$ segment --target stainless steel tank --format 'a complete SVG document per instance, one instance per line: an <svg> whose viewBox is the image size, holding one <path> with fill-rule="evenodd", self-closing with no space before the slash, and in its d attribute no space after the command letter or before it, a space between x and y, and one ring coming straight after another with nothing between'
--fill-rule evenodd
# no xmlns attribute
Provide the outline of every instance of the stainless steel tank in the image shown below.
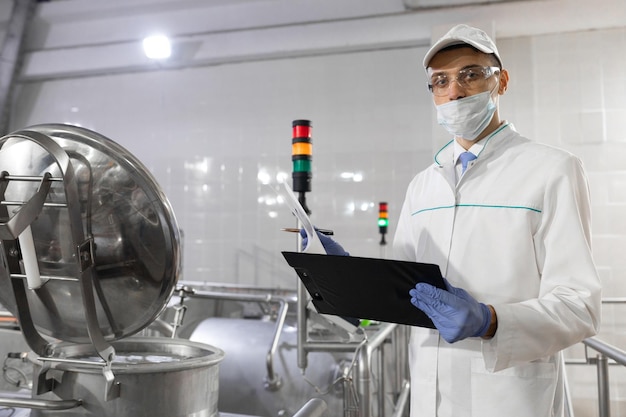
<svg viewBox="0 0 626 417"><path fill-rule="evenodd" d="M138 339L130 337L149 325L164 309L176 286L181 266L180 235L171 206L156 181L142 163L121 146L100 134L80 127L57 124L31 126L0 138L0 303L18 317L25 340L33 352L30 356L35 368L35 380L31 401L20 404L38 415L150 416L214 416L217 412L218 363L223 359L223 350L208 345L175 339Z"/></svg>
<svg viewBox="0 0 626 417"><path fill-rule="evenodd" d="M120 395L107 401L100 400L106 388L106 382L99 368L73 363L58 363L48 377L61 376L62 381L56 385L53 391L36 397L42 400L81 399L81 406L63 411L47 410L33 410L30 417L45 416L177 416L214 417L218 415L218 392L219 386L218 363L223 359L223 351L205 344L176 339L133 337L113 342L117 356L112 365L112 371L120 388ZM87 361L96 361L91 345L81 345L64 342L52 346L51 357ZM42 364L38 355L33 355L32 359L36 372L41 370Z"/></svg>
<svg viewBox="0 0 626 417"><path fill-rule="evenodd" d="M210 317L200 322L191 333L190 340L209 344L217 344L228 353L220 366L220 394L218 404L219 411L245 415L259 415L271 417L291 416L297 412L299 407L311 398L319 398L325 401L330 415L337 416L344 415L344 396L346 387L341 377L350 364L351 356L344 353L313 352L308 355L310 365L304 374L297 366L297 330L294 323L285 325L282 330L274 359L274 376L281 382L272 387L268 383L266 361L268 352L275 330L275 325L272 321L247 318Z"/></svg>

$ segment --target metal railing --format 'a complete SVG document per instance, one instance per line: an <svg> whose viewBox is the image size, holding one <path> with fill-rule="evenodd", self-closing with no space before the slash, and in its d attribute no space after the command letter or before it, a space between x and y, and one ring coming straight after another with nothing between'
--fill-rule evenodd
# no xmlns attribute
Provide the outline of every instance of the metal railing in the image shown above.
<svg viewBox="0 0 626 417"><path fill-rule="evenodd" d="M596 365L597 372L598 414L599 417L610 417L610 400L609 365L617 365L626 366L626 352L618 348L600 340L595 337L584 339L582 343L585 347L585 358L581 360L569 359L565 361L566 365ZM593 349L598 354L594 356L589 353L589 349ZM571 416L573 412L570 410L569 415Z"/></svg>
<svg viewBox="0 0 626 417"><path fill-rule="evenodd" d="M613 360L618 365L626 366L626 352L618 348L600 340L594 337L584 340L586 360L588 364L595 364L597 368L598 396L599 417L610 417L610 402L609 379L609 359ZM595 357L591 357L588 353L587 347L599 352Z"/></svg>
<svg viewBox="0 0 626 417"><path fill-rule="evenodd" d="M626 366L626 351L618 348L595 337L591 337L582 341L585 348L585 359L581 361L571 360L566 361L566 365L596 365L598 401L598 417L610 417L610 400L609 365L617 365ZM626 297L602 298L602 304L626 304ZM598 354L594 356L589 353L589 349L593 349ZM615 362L609 362L610 359Z"/></svg>

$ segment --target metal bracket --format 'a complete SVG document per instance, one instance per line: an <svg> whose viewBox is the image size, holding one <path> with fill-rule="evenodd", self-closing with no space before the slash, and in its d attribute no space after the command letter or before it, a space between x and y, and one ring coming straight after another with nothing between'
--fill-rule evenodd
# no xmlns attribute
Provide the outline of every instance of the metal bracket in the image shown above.
<svg viewBox="0 0 626 417"><path fill-rule="evenodd" d="M77 254L81 273L82 272L93 266L93 238L90 237L79 245L78 244L77 250Z"/></svg>
<svg viewBox="0 0 626 417"><path fill-rule="evenodd" d="M51 392L54 388L55 382L56 382L54 378L48 378L47 374L51 367L50 363L44 362L41 368L38 373L35 377L36 383L35 391L38 396L47 392Z"/></svg>
<svg viewBox="0 0 626 417"><path fill-rule="evenodd" d="M119 397L121 391L119 382L115 381L115 377L112 371L111 366L111 362L107 362L107 363L102 370L103 375L106 381L105 390L105 401L109 401Z"/></svg>
<svg viewBox="0 0 626 417"><path fill-rule="evenodd" d="M44 384L44 387L49 387L48 392L54 387L54 379L50 384L50 379L45 379L45 375L51 368L51 363L65 363L87 368L101 367L106 382L104 396L105 401L109 401L119 397L121 384L115 380L115 376L112 370L112 361L96 362L84 360L47 357L41 356L37 359L43 363L41 371L37 380Z"/></svg>

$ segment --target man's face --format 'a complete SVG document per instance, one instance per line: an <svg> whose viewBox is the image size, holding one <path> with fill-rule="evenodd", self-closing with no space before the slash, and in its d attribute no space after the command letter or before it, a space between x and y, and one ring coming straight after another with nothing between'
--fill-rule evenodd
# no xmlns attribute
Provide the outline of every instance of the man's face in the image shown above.
<svg viewBox="0 0 626 417"><path fill-rule="evenodd" d="M493 74L487 68L495 66L494 58L470 47L462 47L454 49L442 51L436 54L431 60L427 71L429 83L433 85L433 98L435 105L438 105L494 89L499 77L499 73Z"/></svg>

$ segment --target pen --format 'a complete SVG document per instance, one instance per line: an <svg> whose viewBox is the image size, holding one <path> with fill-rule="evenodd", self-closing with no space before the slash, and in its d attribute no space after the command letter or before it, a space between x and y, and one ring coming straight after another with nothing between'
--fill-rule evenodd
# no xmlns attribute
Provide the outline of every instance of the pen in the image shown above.
<svg viewBox="0 0 626 417"><path fill-rule="evenodd" d="M332 235L335 233L331 230L327 229L315 229L319 232L325 235ZM288 232L299 233L300 231L300 229L296 228L283 228L280 230Z"/></svg>

